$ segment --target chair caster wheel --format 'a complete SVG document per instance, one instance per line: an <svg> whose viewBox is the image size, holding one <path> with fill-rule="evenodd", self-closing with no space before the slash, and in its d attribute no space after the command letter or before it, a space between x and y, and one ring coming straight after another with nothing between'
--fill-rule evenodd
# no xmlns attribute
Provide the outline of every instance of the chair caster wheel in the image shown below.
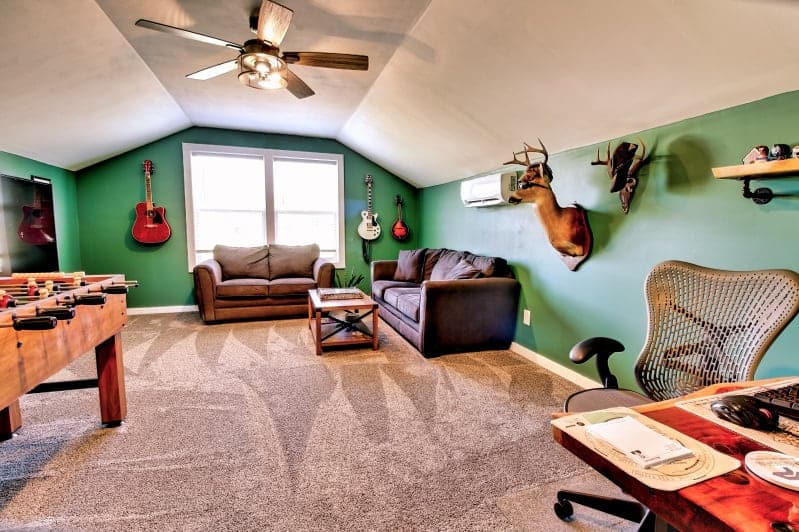
<svg viewBox="0 0 799 532"><path fill-rule="evenodd" d="M571 521L574 511L572 504L567 500L558 500L554 505L554 512L558 518L564 521Z"/></svg>

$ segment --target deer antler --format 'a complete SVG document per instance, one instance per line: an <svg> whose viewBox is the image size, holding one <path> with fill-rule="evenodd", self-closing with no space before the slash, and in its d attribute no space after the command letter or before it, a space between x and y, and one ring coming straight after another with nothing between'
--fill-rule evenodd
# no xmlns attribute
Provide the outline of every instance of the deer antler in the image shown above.
<svg viewBox="0 0 799 532"><path fill-rule="evenodd" d="M513 153L514 159L503 164L518 164L527 167L531 166L529 155L529 153L540 153L544 155L544 161L536 164L546 165L548 158L548 152L539 137L538 139L541 149L530 146L528 143L524 142L524 150ZM518 156L523 153L525 157L525 161L518 160Z"/></svg>

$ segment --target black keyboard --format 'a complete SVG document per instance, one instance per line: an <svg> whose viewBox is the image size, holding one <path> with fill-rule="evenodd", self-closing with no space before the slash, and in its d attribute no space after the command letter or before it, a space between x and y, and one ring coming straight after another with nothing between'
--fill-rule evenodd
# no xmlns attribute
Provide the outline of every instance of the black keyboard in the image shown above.
<svg viewBox="0 0 799 532"><path fill-rule="evenodd" d="M799 383L794 384L789 384L784 386L755 393L754 397L770 405L778 414L792 419L799 420Z"/></svg>

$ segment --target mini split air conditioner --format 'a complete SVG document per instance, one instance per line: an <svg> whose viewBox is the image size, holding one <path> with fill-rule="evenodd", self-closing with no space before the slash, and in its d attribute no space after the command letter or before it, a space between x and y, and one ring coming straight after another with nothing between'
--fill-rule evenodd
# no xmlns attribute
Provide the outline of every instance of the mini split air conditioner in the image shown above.
<svg viewBox="0 0 799 532"><path fill-rule="evenodd" d="M461 182L461 199L464 205L468 207L479 207L503 204L507 204L512 193L516 191L517 187L517 176L515 172L508 172L488 175Z"/></svg>

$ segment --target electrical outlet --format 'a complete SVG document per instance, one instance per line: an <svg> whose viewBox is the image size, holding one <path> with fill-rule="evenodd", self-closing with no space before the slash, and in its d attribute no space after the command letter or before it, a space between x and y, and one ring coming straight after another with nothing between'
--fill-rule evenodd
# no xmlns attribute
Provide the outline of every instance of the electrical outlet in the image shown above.
<svg viewBox="0 0 799 532"><path fill-rule="evenodd" d="M529 309L524 309L523 312L523 324L529 326L531 323L531 314Z"/></svg>

